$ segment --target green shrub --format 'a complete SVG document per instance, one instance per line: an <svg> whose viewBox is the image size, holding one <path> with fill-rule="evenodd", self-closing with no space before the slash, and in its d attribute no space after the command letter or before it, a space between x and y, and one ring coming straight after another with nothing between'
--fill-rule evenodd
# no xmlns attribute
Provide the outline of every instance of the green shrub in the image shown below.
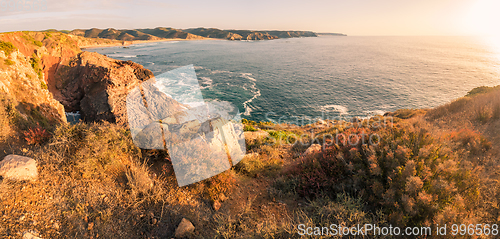
<svg viewBox="0 0 500 239"><path fill-rule="evenodd" d="M43 45L44 44L40 41L35 41L37 40L33 41L34 45L39 46L37 47L42 47Z"/></svg>
<svg viewBox="0 0 500 239"><path fill-rule="evenodd" d="M258 154L250 156L247 156L235 166L235 170L240 173L244 174L251 177L255 177L262 173L269 173L274 172L282 167L283 161L278 157L260 157Z"/></svg>
<svg viewBox="0 0 500 239"><path fill-rule="evenodd" d="M15 62L9 59L5 59L4 62L7 66L11 66L11 65L15 64Z"/></svg>
<svg viewBox="0 0 500 239"><path fill-rule="evenodd" d="M32 67L37 74L39 79L42 79L42 74L43 70L42 70L40 65L41 63L41 61L36 54L33 54L31 58L30 59L30 63Z"/></svg>
<svg viewBox="0 0 500 239"><path fill-rule="evenodd" d="M492 87L484 86L480 86L482 87L477 87L473 89L467 93L466 97L469 97L477 95L486 93L491 92L499 88L499 86Z"/></svg>
<svg viewBox="0 0 500 239"><path fill-rule="evenodd" d="M426 112L420 109L398 109L400 110L396 110L393 115L396 117L403 119L408 119L413 117L421 113L422 113Z"/></svg>
<svg viewBox="0 0 500 239"><path fill-rule="evenodd" d="M6 56L8 56L13 52L17 50L17 49L12 43L8 42L0 41L0 50L5 52Z"/></svg>
<svg viewBox="0 0 500 239"><path fill-rule="evenodd" d="M484 124L488 122L491 117L489 110L488 111L487 107L481 106L476 109L476 119L482 124Z"/></svg>
<svg viewBox="0 0 500 239"><path fill-rule="evenodd" d="M244 127L244 131L252 131L250 132L259 131L252 126L252 125L245 125Z"/></svg>

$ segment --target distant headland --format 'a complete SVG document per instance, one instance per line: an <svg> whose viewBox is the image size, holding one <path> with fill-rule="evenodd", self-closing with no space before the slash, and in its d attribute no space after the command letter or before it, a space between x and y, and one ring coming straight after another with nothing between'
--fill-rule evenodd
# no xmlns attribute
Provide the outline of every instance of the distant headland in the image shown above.
<svg viewBox="0 0 500 239"><path fill-rule="evenodd" d="M167 27L158 27L153 29L124 29L120 30L112 28L104 29L99 29L95 28L89 29L77 29L70 31L60 31L69 34L89 38L99 38L124 41L155 41L167 39L176 39L197 40L209 38L214 39L237 40L268 40L284 38L311 37L316 37L319 35L334 35L345 36L344 34L336 33L321 33L321 34L310 31L303 31L253 30L225 30L214 28L202 28L178 29Z"/></svg>
<svg viewBox="0 0 500 239"><path fill-rule="evenodd" d="M322 35L337 36L347 36L346 34L338 33L317 33L315 34L319 36Z"/></svg>

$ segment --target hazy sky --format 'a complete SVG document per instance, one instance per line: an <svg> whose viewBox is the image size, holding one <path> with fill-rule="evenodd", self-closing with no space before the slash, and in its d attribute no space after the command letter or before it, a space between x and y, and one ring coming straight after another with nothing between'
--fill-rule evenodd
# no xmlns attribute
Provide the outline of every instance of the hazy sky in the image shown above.
<svg viewBox="0 0 500 239"><path fill-rule="evenodd" d="M41 30L53 28L70 30L78 28L152 28L160 26L179 28L212 27L227 29L292 30L309 30L317 32L339 32L351 35L453 35L498 34L500 1L494 0L419 0L415 1L395 0L324 0L310 0L306 1L288 0L255 0L251 1L229 0L206 1L196 0L168 0L164 1L150 0L139 1L121 0L35 0L47 6L44 12L31 10L13 11L9 10L9 4L15 0L0 0L0 32L23 30ZM27 10L30 6L24 6Z"/></svg>

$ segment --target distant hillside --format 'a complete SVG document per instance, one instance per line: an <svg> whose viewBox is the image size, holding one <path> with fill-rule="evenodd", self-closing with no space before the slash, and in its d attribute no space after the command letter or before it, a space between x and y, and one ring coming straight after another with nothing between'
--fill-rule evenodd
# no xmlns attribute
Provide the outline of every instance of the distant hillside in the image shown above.
<svg viewBox="0 0 500 239"><path fill-rule="evenodd" d="M314 32L308 31L263 31L241 30L223 30L215 28L199 28L185 29L181 30L172 28L160 27L152 29L119 30L111 28L105 29L100 29L94 28L85 30L83 29L75 29L68 34L90 38L100 38L125 41L148 40L175 39L197 39L210 38L232 40L269 40L281 38L308 37L314 37L318 36Z"/></svg>
<svg viewBox="0 0 500 239"><path fill-rule="evenodd" d="M138 31L158 37L163 38L170 39L170 38L191 39L204 39L202 38L204 37L185 32L184 31L172 28L158 27L159 28L149 29L137 29L137 32Z"/></svg>
<svg viewBox="0 0 500 239"><path fill-rule="evenodd" d="M214 38L232 40L268 40L282 38L307 37L314 37L318 36L313 32L309 31L262 31L240 30L223 30L215 28L194 28L192 29L184 29L183 31L191 33L197 35L209 38Z"/></svg>
<svg viewBox="0 0 500 239"><path fill-rule="evenodd" d="M154 29L144 29L122 30L117 30L112 28L104 29L100 29L94 28L86 30L78 29L73 30L68 34L75 35L90 38L103 38L107 39L128 41L145 40L156 40L177 38L182 39L202 39L202 37L185 32L176 29L159 27Z"/></svg>
<svg viewBox="0 0 500 239"><path fill-rule="evenodd" d="M338 36L347 36L346 34L338 33L315 33L318 35L323 35Z"/></svg>
<svg viewBox="0 0 500 239"><path fill-rule="evenodd" d="M209 38L225 39L230 40L241 40L243 37L241 35L227 31L221 30L222 29L210 28L194 28L190 29L184 29L183 31L193 34Z"/></svg>
<svg viewBox="0 0 500 239"><path fill-rule="evenodd" d="M270 35L276 36L280 38L286 38L305 37L317 37L317 34L313 32L309 31L260 31L260 32L269 34Z"/></svg>

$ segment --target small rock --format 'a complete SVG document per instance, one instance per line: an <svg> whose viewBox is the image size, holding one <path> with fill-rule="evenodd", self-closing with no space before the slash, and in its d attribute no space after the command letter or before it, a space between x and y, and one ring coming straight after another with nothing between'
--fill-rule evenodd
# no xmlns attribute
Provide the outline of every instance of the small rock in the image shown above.
<svg viewBox="0 0 500 239"><path fill-rule="evenodd" d="M32 180L36 178L38 174L37 167L37 163L34 159L17 155L9 155L4 158L4 160L0 161L0 176L6 179L17 180Z"/></svg>
<svg viewBox="0 0 500 239"><path fill-rule="evenodd" d="M192 223L188 220L184 218L183 218L175 231L175 237L177 238L181 238L186 236L191 233L195 230L195 228Z"/></svg>
<svg viewBox="0 0 500 239"><path fill-rule="evenodd" d="M25 232L23 235L22 239L43 239L41 238L37 236L36 236L30 232Z"/></svg>
<svg viewBox="0 0 500 239"><path fill-rule="evenodd" d="M213 208L216 212L217 211L221 208L221 204L219 200L215 200L213 203Z"/></svg>
<svg viewBox="0 0 500 239"><path fill-rule="evenodd" d="M253 152L255 153L250 153L245 155L246 158L258 158L260 156L259 153L257 153Z"/></svg>
<svg viewBox="0 0 500 239"><path fill-rule="evenodd" d="M304 155L307 156L320 152L322 150L322 146L318 144L313 144L305 151Z"/></svg>
<svg viewBox="0 0 500 239"><path fill-rule="evenodd" d="M219 197L220 201L222 201L222 202L226 200L227 200L227 198L225 194L221 193Z"/></svg>

